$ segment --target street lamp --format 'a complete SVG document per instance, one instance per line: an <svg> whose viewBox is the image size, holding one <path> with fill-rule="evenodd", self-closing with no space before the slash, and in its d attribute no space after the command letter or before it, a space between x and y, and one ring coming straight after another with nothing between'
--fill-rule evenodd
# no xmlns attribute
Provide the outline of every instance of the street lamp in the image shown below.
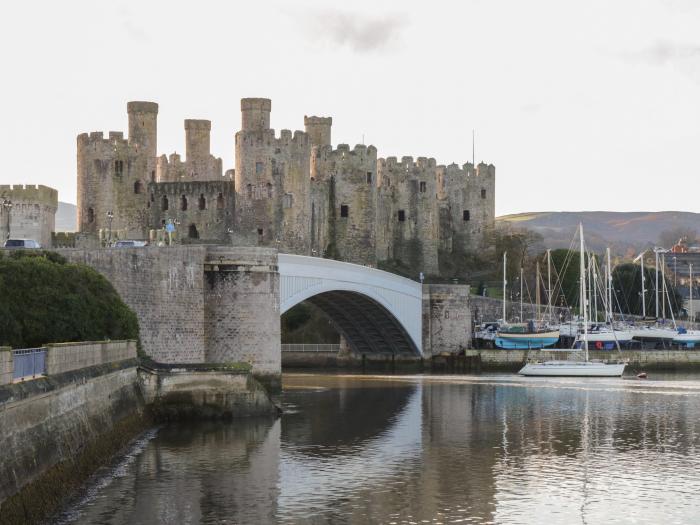
<svg viewBox="0 0 700 525"><path fill-rule="evenodd" d="M111 245L112 235L112 223L114 216L113 211L109 210L106 214L108 221L108 227L109 231L108 238L108 246Z"/></svg>
<svg viewBox="0 0 700 525"><path fill-rule="evenodd" d="M13 205L10 199L4 198L1 204L6 209L7 215L7 235L6 240L10 238L11 224L11 210Z"/></svg>

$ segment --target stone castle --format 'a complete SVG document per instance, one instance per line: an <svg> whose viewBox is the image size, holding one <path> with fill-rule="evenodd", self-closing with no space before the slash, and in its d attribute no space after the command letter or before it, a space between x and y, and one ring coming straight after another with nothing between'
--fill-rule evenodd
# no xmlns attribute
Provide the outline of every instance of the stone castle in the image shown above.
<svg viewBox="0 0 700 525"><path fill-rule="evenodd" d="M186 151L184 160L177 154L157 156L157 104L150 102L128 102L128 138L121 132L79 134L77 138L78 226L81 233L109 235L113 238L150 239L171 222L181 242L212 243L274 247L285 253L323 256L375 267L380 261L392 261L409 269L437 275L444 261L476 249L495 219L495 167L487 164L439 165L430 157L378 158L375 146L338 144L334 149L331 140L331 117L304 117L305 131L282 130L277 136L270 126L271 100L249 97L241 101L242 129L235 134L235 169L223 171L222 160L210 155L210 120L185 120Z"/></svg>
<svg viewBox="0 0 700 525"><path fill-rule="evenodd" d="M58 206L58 194L56 190L42 185L0 185L0 248L7 238L33 239L40 243L42 247L50 247L55 226L55 216Z"/></svg>

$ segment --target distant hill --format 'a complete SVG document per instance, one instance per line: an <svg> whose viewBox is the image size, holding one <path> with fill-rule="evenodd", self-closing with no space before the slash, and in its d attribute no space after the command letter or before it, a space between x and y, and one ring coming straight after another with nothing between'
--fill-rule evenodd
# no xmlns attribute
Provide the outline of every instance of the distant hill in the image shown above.
<svg viewBox="0 0 700 525"><path fill-rule="evenodd" d="M58 232L73 232L77 230L77 207L73 204L62 202L58 202L58 208L55 219L55 230Z"/></svg>
<svg viewBox="0 0 700 525"><path fill-rule="evenodd" d="M590 212L540 212L506 215L497 218L497 224L526 228L542 235L547 248L564 248L568 247L578 225L582 221L588 245L594 250L601 251L608 245L618 255L631 255L645 247L662 244L661 235L666 232L665 244L671 244L676 241L673 234L686 232L700 234L700 213L670 211L658 212L614 212L592 211Z"/></svg>

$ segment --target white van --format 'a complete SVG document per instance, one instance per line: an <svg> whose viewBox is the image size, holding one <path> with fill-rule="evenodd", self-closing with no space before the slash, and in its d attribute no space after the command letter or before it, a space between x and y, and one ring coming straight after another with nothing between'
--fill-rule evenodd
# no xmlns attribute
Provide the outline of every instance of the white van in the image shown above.
<svg viewBox="0 0 700 525"><path fill-rule="evenodd" d="M41 248L40 244L36 241L31 239L8 239L4 244L4 248L30 249L39 249Z"/></svg>

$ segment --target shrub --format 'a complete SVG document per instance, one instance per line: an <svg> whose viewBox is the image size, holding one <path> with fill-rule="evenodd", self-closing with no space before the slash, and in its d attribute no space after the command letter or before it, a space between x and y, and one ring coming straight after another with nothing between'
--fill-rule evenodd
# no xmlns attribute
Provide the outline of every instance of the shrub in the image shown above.
<svg viewBox="0 0 700 525"><path fill-rule="evenodd" d="M66 263L66 259L52 251L11 251L0 257L0 346L11 346L15 348L37 347L50 343L112 339L138 339L138 324L136 316L123 302L109 281L97 272L86 266Z"/></svg>

